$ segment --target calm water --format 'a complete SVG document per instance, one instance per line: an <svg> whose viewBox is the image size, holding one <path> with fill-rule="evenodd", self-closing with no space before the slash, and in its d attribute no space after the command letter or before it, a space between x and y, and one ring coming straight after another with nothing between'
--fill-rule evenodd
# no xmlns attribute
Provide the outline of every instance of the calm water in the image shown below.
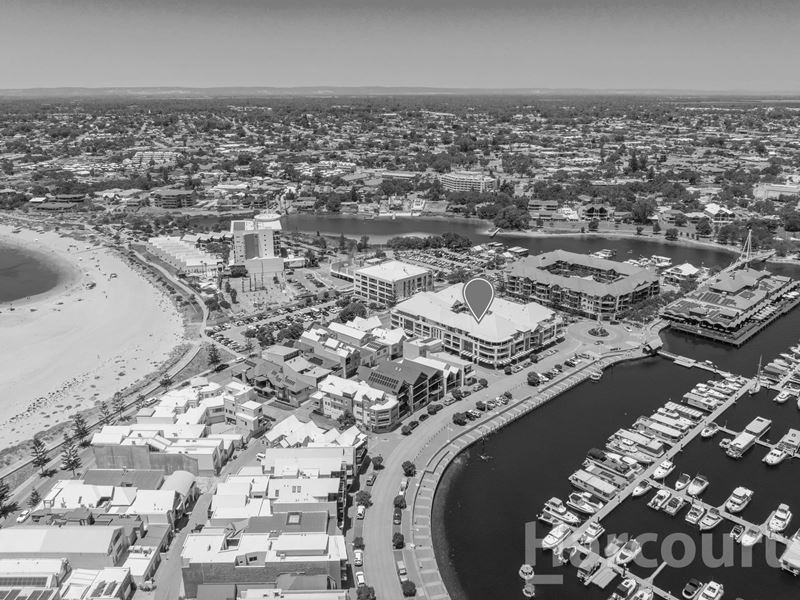
<svg viewBox="0 0 800 600"><path fill-rule="evenodd" d="M0 243L0 303L9 302L48 291L56 286L59 281L59 271L50 264L44 256L23 251L17 248Z"/></svg>
<svg viewBox="0 0 800 600"><path fill-rule="evenodd" d="M437 524L433 539L437 556L446 583L454 598L473 600L488 598L521 598L521 583L516 572L524 557L524 523L534 520L543 503L551 496L565 497L571 490L567 477L578 468L590 447L602 447L610 434L671 399L678 400L695 382L709 378L707 372L679 367L664 359L655 358L615 367L606 373L600 383L585 383L487 440L485 445L463 453L445 474L435 500L433 522ZM800 466L795 460L771 470L760 461L767 451L756 447L740 462L728 459L714 441L696 441L689 445L676 461L676 470L668 480L671 484L680 472L707 474L711 483L704 497L712 504L721 504L738 484L756 490L756 497L742 515L761 524L780 502L787 502L799 516L789 529L790 535L800 524ZM800 583L794 577L766 566L762 543L754 550L752 568L734 567L710 570L698 559L685 569L664 569L655 580L657 585L678 594L690 576L706 581L712 578L725 584L727 597L787 599L799 597ZM762 353L766 361L800 338L800 311L793 311L739 349L668 333L665 337L668 349L703 359L708 358L727 369L752 374ZM607 532L637 534L653 532L662 537L674 532L685 532L699 540L699 533L682 519L685 510L674 519L645 507L650 494L638 499L630 499L605 520ZM791 427L800 428L800 413L792 402L780 406L770 401L775 392L763 392L753 397L747 396L719 420L738 431L756 415L774 419L770 439L777 440ZM537 599L606 599L612 591L580 585L572 568L552 568L550 556L537 554L537 572L565 574L564 586L537 588ZM723 522L714 533L716 548L731 527ZM492 460L482 461L480 454L492 456ZM644 577L650 573L635 568Z"/></svg>

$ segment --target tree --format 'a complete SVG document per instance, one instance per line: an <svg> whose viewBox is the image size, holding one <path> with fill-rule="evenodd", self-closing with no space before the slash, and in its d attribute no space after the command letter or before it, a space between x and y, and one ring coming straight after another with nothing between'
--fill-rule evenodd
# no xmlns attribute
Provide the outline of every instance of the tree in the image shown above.
<svg viewBox="0 0 800 600"><path fill-rule="evenodd" d="M404 495L400 494L401 495L397 495L394 499L394 506L395 508L404 509L407 507L407 503L405 498Z"/></svg>
<svg viewBox="0 0 800 600"><path fill-rule="evenodd" d="M116 392L112 399L112 406L115 414L120 416L124 409L123 397L120 392Z"/></svg>
<svg viewBox="0 0 800 600"><path fill-rule="evenodd" d="M365 545L362 537L358 536L353 539L353 547L356 549L364 549Z"/></svg>
<svg viewBox="0 0 800 600"><path fill-rule="evenodd" d="M677 227L681 227L685 226L688 222L688 219L685 214L682 213L678 213L675 217L675 218L674 222Z"/></svg>
<svg viewBox="0 0 800 600"><path fill-rule="evenodd" d="M673 227L674 228L668 228L665 233L665 237L667 240L674 241L678 239L679 234L678 229Z"/></svg>
<svg viewBox="0 0 800 600"><path fill-rule="evenodd" d="M354 416L351 411L345 410L337 419L338 422L341 428L346 429L350 428L356 424L356 420Z"/></svg>
<svg viewBox="0 0 800 600"><path fill-rule="evenodd" d="M358 588L357 595L357 600L376 600L376 597L374 588L370 586L364 586Z"/></svg>
<svg viewBox="0 0 800 600"><path fill-rule="evenodd" d="M407 460L402 463L402 468L405 476L409 477L413 477L416 473L416 465L412 462Z"/></svg>
<svg viewBox="0 0 800 600"><path fill-rule="evenodd" d="M39 469L41 474L44 475L44 468L48 463L49 461L45 444L38 438L33 438L33 446L32 450L33 454L32 464Z"/></svg>
<svg viewBox="0 0 800 600"><path fill-rule="evenodd" d="M696 230L697 235L704 236L709 236L712 232L712 228L709 220L704 218L697 223Z"/></svg>
<svg viewBox="0 0 800 600"><path fill-rule="evenodd" d="M10 494L10 490L8 485L4 480L0 480L0 518L4 518L15 510L17 506L13 501L9 502Z"/></svg>
<svg viewBox="0 0 800 600"><path fill-rule="evenodd" d="M78 442L80 446L85 446L89 431L85 419L81 414L75 413L73 416L73 431L74 437Z"/></svg>
<svg viewBox="0 0 800 600"><path fill-rule="evenodd" d="M108 421L110 414L109 409L105 401L101 401L99 406L99 410L101 417L101 422L104 423Z"/></svg>
<svg viewBox="0 0 800 600"><path fill-rule="evenodd" d="M538 374L534 371L530 371L527 375L527 381L528 385L533 386L537 386L540 382L540 380Z"/></svg>
<svg viewBox="0 0 800 600"><path fill-rule="evenodd" d="M589 231L595 232L599 229L599 223L596 219L592 219L594 220L589 221L587 225Z"/></svg>
<svg viewBox="0 0 800 600"><path fill-rule="evenodd" d="M231 303L236 304L238 301L238 293L236 289L232 288L229 293L231 299Z"/></svg>
<svg viewBox="0 0 800 600"><path fill-rule="evenodd" d="M62 469L72 471L73 476L75 475L75 471L81 467L82 463L77 447L72 439L66 431L64 434L64 445L62 451Z"/></svg>
<svg viewBox="0 0 800 600"><path fill-rule="evenodd" d="M33 489L29 497L27 504L30 509L34 509L41 501L41 497L37 489Z"/></svg>
<svg viewBox="0 0 800 600"><path fill-rule="evenodd" d="M135 405L137 410L140 410L144 407L146 398L144 394L138 394L136 400Z"/></svg>
<svg viewBox="0 0 800 600"><path fill-rule="evenodd" d="M380 455L376 455L378 456L372 457L372 461L373 467L376 470L380 470L383 468L383 464L384 458Z"/></svg>
<svg viewBox="0 0 800 600"><path fill-rule="evenodd" d="M357 249L360 251L365 251L368 249L369 245L369 236L365 235L362 235L357 245Z"/></svg>
<svg viewBox="0 0 800 600"><path fill-rule="evenodd" d="M368 507L372 505L371 494L365 490L361 490L356 493L354 497L354 501L357 506L362 505Z"/></svg>
<svg viewBox="0 0 800 600"><path fill-rule="evenodd" d="M480 378L478 379L478 383L482 388L486 388L488 385L488 381L484 378Z"/></svg>
<svg viewBox="0 0 800 600"><path fill-rule="evenodd" d="M453 423L457 425L463 426L467 424L467 419L464 413L458 412L453 414L452 419Z"/></svg>
<svg viewBox="0 0 800 600"><path fill-rule="evenodd" d="M159 381L160 386L164 388L165 388L169 387L173 382L173 378L168 374L164 374Z"/></svg>
<svg viewBox="0 0 800 600"><path fill-rule="evenodd" d="M451 394L454 399L454 400L459 401L463 399L463 393L461 389L459 388L454 388L456 389L452 390Z"/></svg>
<svg viewBox="0 0 800 600"><path fill-rule="evenodd" d="M410 580L406 580L401 582L401 586L404 597L416 597L416 585Z"/></svg>
<svg viewBox="0 0 800 600"><path fill-rule="evenodd" d="M315 252L311 249L307 249L305 253L305 259L307 266L312 267L317 267L319 264L319 260ZM325 238L320 238L323 239Z"/></svg>
<svg viewBox="0 0 800 600"><path fill-rule="evenodd" d="M659 222L655 221L654 223L653 221L652 230L655 235L656 234L660 233L661 229Z"/></svg>
<svg viewBox="0 0 800 600"><path fill-rule="evenodd" d="M207 348L207 361L209 366L213 367L221 363L221 359L219 350L215 344L209 344Z"/></svg>
<svg viewBox="0 0 800 600"><path fill-rule="evenodd" d="M404 546L404 535L399 532L394 532L392 539L392 544L395 549L402 549Z"/></svg>

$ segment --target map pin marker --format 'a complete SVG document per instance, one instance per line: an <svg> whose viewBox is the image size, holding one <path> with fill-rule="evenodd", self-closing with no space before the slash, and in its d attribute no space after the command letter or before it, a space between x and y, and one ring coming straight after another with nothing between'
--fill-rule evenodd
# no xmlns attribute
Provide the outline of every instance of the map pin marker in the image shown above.
<svg viewBox="0 0 800 600"><path fill-rule="evenodd" d="M465 283L463 289L463 298L467 307L475 319L479 323L487 313L494 299L495 292L494 287L491 282L484 278L474 278Z"/></svg>

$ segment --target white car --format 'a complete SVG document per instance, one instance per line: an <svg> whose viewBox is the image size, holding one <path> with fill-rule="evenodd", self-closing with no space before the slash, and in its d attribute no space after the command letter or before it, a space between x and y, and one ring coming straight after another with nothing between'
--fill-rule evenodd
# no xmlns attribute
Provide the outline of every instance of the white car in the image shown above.
<svg viewBox="0 0 800 600"><path fill-rule="evenodd" d="M25 509L27 510L24 510L17 516L16 521L18 523L23 523L30 515L30 510Z"/></svg>
<svg viewBox="0 0 800 600"><path fill-rule="evenodd" d="M358 587L364 587L366 584L364 573L361 571L359 571L355 573L356 583Z"/></svg>
<svg viewBox="0 0 800 600"><path fill-rule="evenodd" d="M357 518L360 519L364 519L366 510L366 506L364 505L358 505L357 510Z"/></svg>
<svg viewBox="0 0 800 600"><path fill-rule="evenodd" d="M358 549L354 551L354 566L362 566L363 564L363 551L359 549Z"/></svg>

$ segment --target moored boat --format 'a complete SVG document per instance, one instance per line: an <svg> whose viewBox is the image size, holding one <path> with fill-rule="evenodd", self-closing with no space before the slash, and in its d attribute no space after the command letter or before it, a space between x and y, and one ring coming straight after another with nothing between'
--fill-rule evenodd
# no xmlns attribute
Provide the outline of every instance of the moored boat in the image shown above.
<svg viewBox="0 0 800 600"><path fill-rule="evenodd" d="M702 506L698 505L693 505L685 517L685 519L689 524L697 525L704 515L705 514L705 510Z"/></svg>
<svg viewBox="0 0 800 600"><path fill-rule="evenodd" d="M625 565L632 561L641 551L641 545L636 539L632 539L627 541L614 557L614 562L620 565Z"/></svg>
<svg viewBox="0 0 800 600"><path fill-rule="evenodd" d="M564 541L573 531L573 529L564 523L560 523L554 527L542 541L542 548L546 550L552 550Z"/></svg>
<svg viewBox="0 0 800 600"><path fill-rule="evenodd" d="M674 469L675 465L669 460L663 460L660 464L656 469L652 475L654 479L663 479L669 475Z"/></svg>
<svg viewBox="0 0 800 600"><path fill-rule="evenodd" d="M735 488L725 503L725 509L729 512L735 514L742 512L750 502L754 496L754 492L751 490L740 485L739 487Z"/></svg>
<svg viewBox="0 0 800 600"><path fill-rule="evenodd" d="M747 528L740 538L740 542L742 546L747 547L753 546L761 540L762 534L760 530L751 528Z"/></svg>
<svg viewBox="0 0 800 600"><path fill-rule="evenodd" d="M703 588L699 596L700 600L720 600L724 593L724 586L721 584L713 581L709 581Z"/></svg>
<svg viewBox="0 0 800 600"><path fill-rule="evenodd" d="M738 542L741 538L745 531L745 527L740 524L735 524L731 530L729 534L733 540Z"/></svg>
<svg viewBox="0 0 800 600"><path fill-rule="evenodd" d="M698 523L698 526L701 531L710 531L719 525L723 519L719 512L716 508L710 508Z"/></svg>
<svg viewBox="0 0 800 600"><path fill-rule="evenodd" d="M652 489L652 485L649 481L645 480L641 480L635 487L632 492L632 496L639 497L645 494Z"/></svg>
<svg viewBox="0 0 800 600"><path fill-rule="evenodd" d="M690 600L695 599L704 585L703 583L696 579L692 578L687 582L682 591L682 595L684 599Z"/></svg>
<svg viewBox="0 0 800 600"><path fill-rule="evenodd" d="M681 473L678 477L674 485L675 491L681 491L689 485L691 481L691 477L685 473Z"/></svg>
<svg viewBox="0 0 800 600"><path fill-rule="evenodd" d="M778 448L774 448L769 451L769 453L761 460L765 463L770 466L775 466L779 464L785 460L788 456L788 454L782 450Z"/></svg>
<svg viewBox="0 0 800 600"><path fill-rule="evenodd" d="M782 503L771 515L767 525L768 529L772 532L777 533L783 532L788 526L792 519L792 513L788 505Z"/></svg>
<svg viewBox="0 0 800 600"><path fill-rule="evenodd" d="M703 493L709 484L708 480L704 475L698 474L692 480L687 489L687 493L692 496L695 497Z"/></svg>
<svg viewBox="0 0 800 600"><path fill-rule="evenodd" d="M651 499L648 503L649 507L655 510L660 510L669 499L671 495L669 491L661 489Z"/></svg>
<svg viewBox="0 0 800 600"><path fill-rule="evenodd" d="M569 494L566 505L579 512L589 515L594 514L605 505L587 492L573 492Z"/></svg>
<svg viewBox="0 0 800 600"><path fill-rule="evenodd" d="M551 516L569 525L576 525L580 524L580 518L574 513L568 510L562 501L556 497L552 497L546 502L542 512L542 514Z"/></svg>
<svg viewBox="0 0 800 600"><path fill-rule="evenodd" d="M715 423L709 423L701 432L701 438L708 439L714 436L719 430L719 425Z"/></svg>
<svg viewBox="0 0 800 600"><path fill-rule="evenodd" d="M592 521L578 540L581 545L589 545L593 543L605 532L605 528L597 521Z"/></svg>
<svg viewBox="0 0 800 600"><path fill-rule="evenodd" d="M663 509L667 514L671 516L675 516L685 505L687 502L680 497L678 495L673 496L664 504Z"/></svg>

